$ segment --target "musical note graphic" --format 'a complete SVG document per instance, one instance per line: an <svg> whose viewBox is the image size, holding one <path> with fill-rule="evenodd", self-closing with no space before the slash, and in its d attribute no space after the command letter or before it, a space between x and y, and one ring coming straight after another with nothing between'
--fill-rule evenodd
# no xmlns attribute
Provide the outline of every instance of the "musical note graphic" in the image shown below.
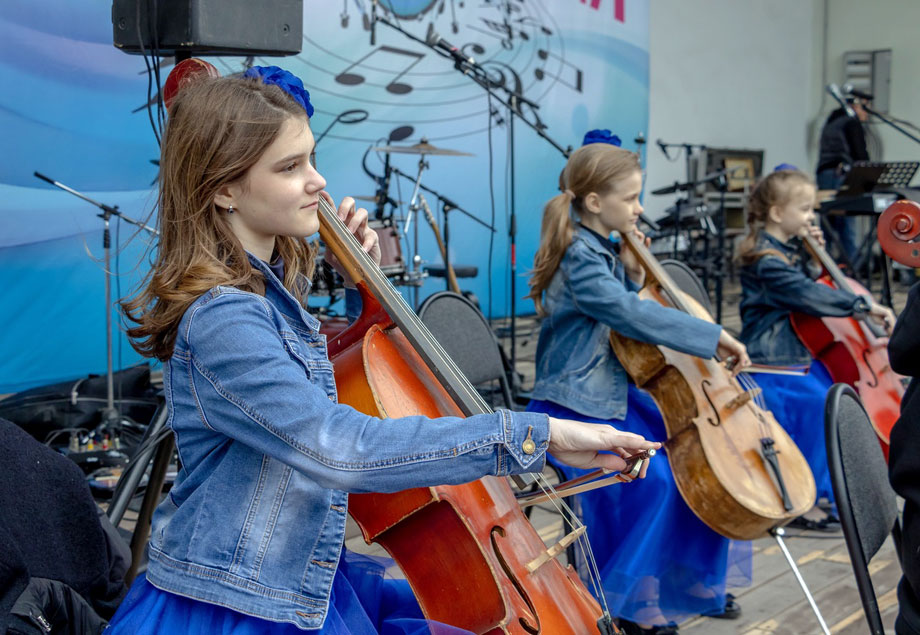
<svg viewBox="0 0 920 635"><path fill-rule="evenodd" d="M552 36L553 31L547 27L541 22L532 16L523 16L525 17L516 18L514 21L525 26L530 26L539 28L542 33L547 36Z"/></svg>
<svg viewBox="0 0 920 635"><path fill-rule="evenodd" d="M509 50L513 48L512 44L514 36L513 29L506 19L502 22L498 22L484 18L479 19L488 29L482 29L472 25L468 25L469 29L480 32L499 39L501 43L502 48Z"/></svg>
<svg viewBox="0 0 920 635"><path fill-rule="evenodd" d="M354 62L335 77L335 81L341 84L349 86L359 85L367 81L365 76L353 71L354 68L373 56L378 58L382 56L392 55L401 62L408 62L385 87L390 94L403 95L410 93L413 89L412 85L398 81L423 58L424 54L395 47L381 45ZM388 58L383 63L388 66L394 62Z"/></svg>
<svg viewBox="0 0 920 635"><path fill-rule="evenodd" d="M548 76L552 77L579 93L583 92L583 71L567 61L558 55L543 49L539 49L537 53L539 58L545 62L551 57L559 61L561 65L559 75L554 75L547 72L544 67L536 68L534 72L536 78L541 81ZM563 78L562 67L567 67L574 71L574 80L567 81Z"/></svg>

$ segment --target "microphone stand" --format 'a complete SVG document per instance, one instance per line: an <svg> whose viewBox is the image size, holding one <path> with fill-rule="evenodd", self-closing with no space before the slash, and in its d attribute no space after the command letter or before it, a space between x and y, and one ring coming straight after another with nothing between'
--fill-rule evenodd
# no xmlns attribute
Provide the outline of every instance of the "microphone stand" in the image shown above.
<svg viewBox="0 0 920 635"><path fill-rule="evenodd" d="M521 111L521 105L530 106L535 112L538 105L517 92L490 79L486 70L471 58L459 54L453 55L446 52L405 30L384 17L377 16L375 20L402 34L411 40L423 45L438 55L451 61L455 69L478 85L488 94L507 107L509 111L509 160L511 168L510 187L509 232L511 263L510 294L511 298L510 351L509 360L512 373L516 371L516 282L517 272L516 247L515 156L514 125L515 117L519 118L539 136L550 144L567 159L572 152L571 146L564 148L546 134L544 124L531 122ZM496 89L500 89L504 95L497 94Z"/></svg>
<svg viewBox="0 0 920 635"><path fill-rule="evenodd" d="M110 218L115 215L127 222L147 231L154 236L158 235L157 230L143 223L126 216L119 211L117 206L110 206L95 200L63 184L35 171L34 176L71 194L88 202L102 210L98 216L103 219L104 226L103 233L103 243L105 278L106 336L106 352L107 362L106 383L107 387L106 406L101 415L103 424L110 425L120 422L121 415L114 406L114 386L113 373L112 335L111 269L110 264L111 241L110 236Z"/></svg>
<svg viewBox="0 0 920 635"><path fill-rule="evenodd" d="M871 115L876 117L909 138L915 142L920 143L920 139L889 119L885 117L878 112L864 105L863 104L862 108Z"/></svg>

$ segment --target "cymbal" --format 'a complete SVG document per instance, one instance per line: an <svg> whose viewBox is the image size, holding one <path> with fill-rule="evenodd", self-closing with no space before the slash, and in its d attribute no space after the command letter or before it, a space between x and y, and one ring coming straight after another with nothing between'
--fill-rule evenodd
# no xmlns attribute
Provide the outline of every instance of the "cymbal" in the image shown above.
<svg viewBox="0 0 920 635"><path fill-rule="evenodd" d="M430 155L455 156L476 156L472 154L456 150L439 148L428 143L426 139L422 139L420 143L408 146L385 146L373 147L372 150L379 152Z"/></svg>

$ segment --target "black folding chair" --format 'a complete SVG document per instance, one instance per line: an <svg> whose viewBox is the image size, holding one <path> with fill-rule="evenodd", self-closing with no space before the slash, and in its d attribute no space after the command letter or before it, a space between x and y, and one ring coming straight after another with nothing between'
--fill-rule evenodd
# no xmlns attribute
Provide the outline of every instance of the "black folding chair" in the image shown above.
<svg viewBox="0 0 920 635"><path fill-rule="evenodd" d="M713 309L709 295L705 287L702 282L693 270L683 262L671 259L661 260L661 265L670 276L679 289L685 292L704 307L710 315L714 315Z"/></svg>
<svg viewBox="0 0 920 635"><path fill-rule="evenodd" d="M900 542L900 529L896 496L889 483L887 466L876 434L857 394L849 385L838 383L831 388L826 399L825 418L826 448L833 490L846 544L852 564L863 609L872 634L885 635L874 588L867 566L891 533L896 544Z"/></svg>
<svg viewBox="0 0 920 635"><path fill-rule="evenodd" d="M499 383L504 407L510 409L514 406L503 364L498 342L486 319L475 305L462 295L447 290L433 294L424 300L418 310L419 317L472 384L478 387L495 380Z"/></svg>

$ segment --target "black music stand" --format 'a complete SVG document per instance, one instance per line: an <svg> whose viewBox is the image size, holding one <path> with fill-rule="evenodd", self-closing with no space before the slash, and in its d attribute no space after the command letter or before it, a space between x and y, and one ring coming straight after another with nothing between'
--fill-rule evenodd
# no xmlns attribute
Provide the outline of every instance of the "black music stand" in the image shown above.
<svg viewBox="0 0 920 635"><path fill-rule="evenodd" d="M860 196L864 194L872 192L880 181L880 177L886 171L882 164L870 162L858 162L853 164L846 176L838 191L838 196Z"/></svg>
<svg viewBox="0 0 920 635"><path fill-rule="evenodd" d="M881 171L877 179L877 184L883 186L887 189L905 187L909 187L909 185L920 166L920 162L914 161L875 162L867 161L857 161L852 166L851 171L859 169L880 169Z"/></svg>

